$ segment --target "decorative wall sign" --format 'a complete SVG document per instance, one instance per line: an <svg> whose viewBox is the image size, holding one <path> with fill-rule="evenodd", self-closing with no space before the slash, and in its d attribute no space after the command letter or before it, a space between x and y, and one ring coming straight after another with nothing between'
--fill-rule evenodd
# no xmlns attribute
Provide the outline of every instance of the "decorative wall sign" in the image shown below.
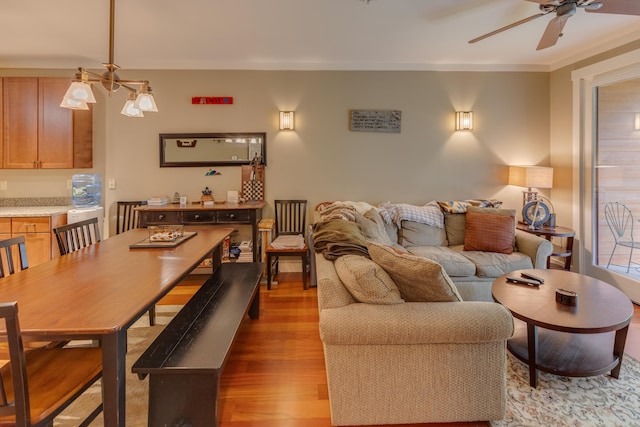
<svg viewBox="0 0 640 427"><path fill-rule="evenodd" d="M233 104L233 97L192 97L192 104Z"/></svg>
<svg viewBox="0 0 640 427"><path fill-rule="evenodd" d="M401 120L402 112L398 110L350 110L350 131L373 132L400 133L401 129Z"/></svg>

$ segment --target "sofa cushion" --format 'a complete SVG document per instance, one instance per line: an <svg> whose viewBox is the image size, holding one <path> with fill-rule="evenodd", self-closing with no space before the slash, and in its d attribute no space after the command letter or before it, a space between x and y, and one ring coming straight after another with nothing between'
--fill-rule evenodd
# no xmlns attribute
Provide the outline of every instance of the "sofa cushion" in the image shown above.
<svg viewBox="0 0 640 427"><path fill-rule="evenodd" d="M496 277L520 269L529 269L533 268L532 262L530 257L520 252L514 252L510 254L503 254L494 252L474 251L462 251L461 254L475 264L476 270L476 275L480 277Z"/></svg>
<svg viewBox="0 0 640 427"><path fill-rule="evenodd" d="M433 302L462 301L455 286L441 265L431 260L406 253L399 253L391 247L370 243L368 247L371 258L385 270L397 285L401 296L406 302L414 302L429 301Z"/></svg>
<svg viewBox="0 0 640 427"><path fill-rule="evenodd" d="M376 304L398 304L404 302L396 285L383 268L371 260L363 256L351 255L346 255L339 258L335 261L335 267L340 279L356 301L363 303Z"/></svg>
<svg viewBox="0 0 640 427"><path fill-rule="evenodd" d="M363 215L356 213L355 217L356 222L361 225L366 240L371 241L385 245L391 245L395 243L391 239L387 233L384 225L384 221L380 215L375 209L372 209Z"/></svg>
<svg viewBox="0 0 640 427"><path fill-rule="evenodd" d="M444 228L436 227L414 221L402 221L400 229L400 244L405 247L420 246L447 246L446 234Z"/></svg>
<svg viewBox="0 0 640 427"><path fill-rule="evenodd" d="M465 233L466 223L466 214L462 213L454 213L450 214L444 214L444 222L445 226L446 236L449 246L455 246L464 244Z"/></svg>
<svg viewBox="0 0 640 427"><path fill-rule="evenodd" d="M451 248L442 246L415 246L407 248L409 252L417 256L429 259L436 262L441 265L449 276L454 277L460 277L475 276L476 272L476 266L468 259L463 256L460 252L452 250Z"/></svg>
<svg viewBox="0 0 640 427"><path fill-rule="evenodd" d="M474 210L470 207L466 214L466 221L464 245L464 251L480 251L495 252L507 254L512 253L514 249L515 235L515 212L510 216L510 210L502 210L505 214L500 213L478 212ZM484 212L490 209L483 209Z"/></svg>

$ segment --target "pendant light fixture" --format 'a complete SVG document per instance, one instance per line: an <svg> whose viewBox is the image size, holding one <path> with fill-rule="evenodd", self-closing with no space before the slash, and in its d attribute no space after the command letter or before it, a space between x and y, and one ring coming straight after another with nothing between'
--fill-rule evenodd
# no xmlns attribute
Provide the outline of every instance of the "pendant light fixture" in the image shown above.
<svg viewBox="0 0 640 427"><path fill-rule="evenodd" d="M60 106L65 108L85 110L89 109L88 104L97 102L92 91L92 83L100 83L110 95L122 87L130 91L121 114L131 117L143 117L143 112L157 112L158 110L148 80L128 80L120 79L116 73L120 67L114 63L114 34L115 0L110 0L109 58L109 62L102 65L108 70L101 74L95 73L81 67L78 70L73 81L64 96Z"/></svg>

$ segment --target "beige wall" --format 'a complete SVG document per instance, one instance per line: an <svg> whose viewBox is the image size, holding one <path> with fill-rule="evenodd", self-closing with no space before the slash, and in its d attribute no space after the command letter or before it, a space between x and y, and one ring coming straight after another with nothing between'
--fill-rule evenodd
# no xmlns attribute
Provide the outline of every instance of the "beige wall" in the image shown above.
<svg viewBox="0 0 640 427"><path fill-rule="evenodd" d="M312 206L321 201L340 199L421 203L434 199L499 198L509 207L521 209L521 188L506 186L508 164L550 164L550 82L548 73L504 72L210 71L124 71L120 72L122 78L144 78L150 80L160 110L141 119L127 118L119 114L126 94L120 92L109 98L99 89L94 90L99 99L94 112L94 172L103 173L105 204L110 207L116 200L145 199L156 195L180 193L195 201L205 186L212 188L216 198L225 198L227 190L240 190L240 167L217 168L223 175L205 176L208 168L159 168L158 134L182 132L267 132L266 199L270 203L276 198L307 198ZM8 190L0 193L0 197L48 196L69 195L66 182L75 171L25 171L1 170L2 179L8 181ZM349 109L393 109L402 111L402 131L398 134L351 132L348 128ZM475 111L475 131L454 133L453 121L455 109ZM296 132L277 131L278 110L296 110ZM191 105L191 96L234 96L234 105ZM117 190L106 190L106 180L117 179ZM60 75L60 71L30 71L26 74ZM2 75L17 75L14 70L2 70Z"/></svg>

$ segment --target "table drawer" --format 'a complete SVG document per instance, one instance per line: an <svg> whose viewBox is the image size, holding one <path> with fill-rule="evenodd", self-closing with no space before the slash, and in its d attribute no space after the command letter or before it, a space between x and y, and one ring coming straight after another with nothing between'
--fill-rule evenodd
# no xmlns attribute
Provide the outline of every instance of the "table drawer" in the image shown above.
<svg viewBox="0 0 640 427"><path fill-rule="evenodd" d="M182 224L182 217L181 212L173 211L168 211L166 212L146 212L146 222L150 224Z"/></svg>
<svg viewBox="0 0 640 427"><path fill-rule="evenodd" d="M250 210L226 210L224 211L218 211L217 216L218 223L246 223L250 222Z"/></svg>
<svg viewBox="0 0 640 427"><path fill-rule="evenodd" d="M216 221L216 216L214 211L184 211L183 214L183 224L214 224Z"/></svg>

